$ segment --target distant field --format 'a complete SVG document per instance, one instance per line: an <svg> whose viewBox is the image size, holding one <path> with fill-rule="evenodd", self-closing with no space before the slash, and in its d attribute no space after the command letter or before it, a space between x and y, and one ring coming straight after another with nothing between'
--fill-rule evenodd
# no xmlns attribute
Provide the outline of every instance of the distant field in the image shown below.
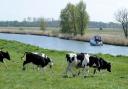
<svg viewBox="0 0 128 89"><path fill-rule="evenodd" d="M40 30L40 27L0 27L0 30L38 30L36 31ZM46 30L59 30L59 28L53 27L47 27Z"/></svg>
<svg viewBox="0 0 128 89"><path fill-rule="evenodd" d="M108 36L113 37L117 38L115 37L120 38L125 38L123 32L123 30L118 28L105 28L102 30L97 29L99 28L89 28L86 32L93 35L95 34L103 36Z"/></svg>
<svg viewBox="0 0 128 89"><path fill-rule="evenodd" d="M98 56L100 56L104 58L108 61L112 63L112 72L110 73L106 71L102 71L101 73L98 72L93 78L92 75L92 69L90 69L90 73L91 72L87 78L83 78L83 76L82 75L74 78L69 74L69 78L64 78L63 76L63 72L64 72L67 65L66 63L65 54L68 52L61 51L49 50L33 46L25 44L19 43L20 42L10 41L0 40L0 47L4 47L3 51L9 51L10 55L11 55L11 59L10 61L6 60L6 64L8 65L8 69L5 68L4 64L0 63L0 89L128 89L128 57L122 56L115 56L98 54ZM22 71L22 66L23 60L21 60L21 55L22 57L25 51L38 52L43 52L53 59L54 63L53 70L54 72L52 73L49 68L47 68L43 71L41 70L39 71L35 69L34 71L33 68L32 64L26 65L27 69L26 71Z"/></svg>
<svg viewBox="0 0 128 89"><path fill-rule="evenodd" d="M103 30L99 30L99 28L88 28L85 33L85 35L109 35L115 37L120 37L124 38L122 29L117 29L119 28L115 29L117 28L103 28ZM31 31L32 30L33 32L37 32L35 31L40 32L44 32L40 30L40 27L0 27L0 32L5 31ZM48 27L47 26L46 31L59 33L60 28L52 27Z"/></svg>

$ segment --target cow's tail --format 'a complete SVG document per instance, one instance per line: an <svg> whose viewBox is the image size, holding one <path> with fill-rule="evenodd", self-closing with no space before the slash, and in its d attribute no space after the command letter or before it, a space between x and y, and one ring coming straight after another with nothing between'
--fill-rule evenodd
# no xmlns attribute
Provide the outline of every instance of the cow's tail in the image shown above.
<svg viewBox="0 0 128 89"><path fill-rule="evenodd" d="M23 56L22 55L21 60L25 60L25 58L24 58L27 52L25 52Z"/></svg>

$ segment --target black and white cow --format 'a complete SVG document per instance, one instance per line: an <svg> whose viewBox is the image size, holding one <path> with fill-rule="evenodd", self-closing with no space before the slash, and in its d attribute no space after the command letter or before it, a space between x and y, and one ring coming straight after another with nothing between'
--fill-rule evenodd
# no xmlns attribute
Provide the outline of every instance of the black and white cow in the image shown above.
<svg viewBox="0 0 128 89"><path fill-rule="evenodd" d="M81 54L70 53L66 54L66 57L68 64L66 71L66 75L69 70L73 75L73 76L77 75L73 73L72 68L72 67L81 68L85 71L88 71L89 55L88 54L80 53Z"/></svg>
<svg viewBox="0 0 128 89"><path fill-rule="evenodd" d="M0 62L4 63L7 69L7 66L4 60L5 58L9 60L10 60L10 56L8 52L9 51L5 52L0 50Z"/></svg>
<svg viewBox="0 0 128 89"><path fill-rule="evenodd" d="M100 71L101 70L105 70L105 69L110 72L111 72L111 63L108 62L103 59L103 58L95 56L91 56L90 55L89 60L88 66L91 67L95 68L94 71L94 75L96 72L96 70Z"/></svg>
<svg viewBox="0 0 128 89"><path fill-rule="evenodd" d="M88 72L89 72L88 68L91 67L95 68L94 71L94 75L96 71L96 70L100 70L99 71L103 69L107 69L107 71L111 72L111 64L107 62L103 59L99 57L95 56L92 56L86 53L81 53L77 54L73 53L70 53L66 54L66 57L68 64L66 71L66 75L69 70L73 75L74 76L72 69L73 65L74 66L77 68L83 68L83 71ZM80 72L80 70L78 74L79 76Z"/></svg>
<svg viewBox="0 0 128 89"><path fill-rule="evenodd" d="M43 68L44 67L48 65L50 66L50 69L53 65L53 63L51 59L44 54L40 55L38 53L26 52L25 53L23 57L25 57L25 61L23 63L23 70L25 70L25 65L29 63L32 63Z"/></svg>
<svg viewBox="0 0 128 89"><path fill-rule="evenodd" d="M46 54L38 52L33 52L31 53L36 54L46 58L48 56ZM39 65L37 65L38 70L39 70L41 66ZM35 66L33 64L33 69L35 69ZM53 64L52 63L52 65L53 65Z"/></svg>

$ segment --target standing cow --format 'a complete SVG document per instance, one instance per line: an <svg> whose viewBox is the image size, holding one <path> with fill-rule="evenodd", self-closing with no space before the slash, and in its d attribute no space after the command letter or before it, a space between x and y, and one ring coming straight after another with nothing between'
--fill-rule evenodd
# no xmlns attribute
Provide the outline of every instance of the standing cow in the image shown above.
<svg viewBox="0 0 128 89"><path fill-rule="evenodd" d="M93 67L94 69L94 75L96 71L96 70L100 70L99 71L103 69L107 69L107 71L111 72L111 64L107 62L103 59L99 57L90 55L86 53L81 53L77 54L73 53L70 53L66 54L66 57L68 64L66 71L66 75L69 70L73 75L73 76L76 74L73 74L72 67L75 66L77 68L82 68L82 71L89 72L89 67ZM80 70L78 73L79 76L80 72Z"/></svg>
<svg viewBox="0 0 128 89"><path fill-rule="evenodd" d="M46 56L42 56L35 53L29 52L25 52L24 57L25 55L25 61L23 63L23 70L25 70L25 65L29 63L32 63L43 68L44 67L48 65L51 67L49 68L51 68L53 64L52 60L48 57ZM44 55L46 54L41 54Z"/></svg>
<svg viewBox="0 0 128 89"><path fill-rule="evenodd" d="M89 55L88 54L80 53L81 54L70 53L66 54L66 57L68 65L66 71L66 75L69 70L71 72L73 76L77 75L73 73L72 68L72 67L81 68L84 70L82 71L88 71ZM79 70L79 72L78 75L80 72ZM86 75L85 74L85 76L86 76Z"/></svg>
<svg viewBox="0 0 128 89"><path fill-rule="evenodd" d="M46 58L48 56L46 54L37 52L33 52L31 53L36 54ZM38 70L39 70L41 66L39 65L37 65ZM33 64L33 69L35 69L35 66Z"/></svg>
<svg viewBox="0 0 128 89"><path fill-rule="evenodd" d="M5 58L9 60L10 60L10 56L8 52L9 51L5 52L0 50L0 62L4 63L7 69L7 66L4 60Z"/></svg>

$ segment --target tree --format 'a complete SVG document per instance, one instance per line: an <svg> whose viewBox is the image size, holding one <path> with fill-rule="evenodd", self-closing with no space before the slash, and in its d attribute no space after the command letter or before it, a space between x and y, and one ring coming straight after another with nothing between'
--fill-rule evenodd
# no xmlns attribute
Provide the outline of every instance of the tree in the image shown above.
<svg viewBox="0 0 128 89"><path fill-rule="evenodd" d="M118 10L115 14L115 19L119 22L121 23L124 33L125 37L128 38L128 10L126 9L120 9L122 10Z"/></svg>
<svg viewBox="0 0 128 89"><path fill-rule="evenodd" d="M78 12L78 29L80 29L80 34L83 35L85 31L84 32L85 28L87 28L87 25L89 21L89 16L86 10L86 6L83 1L80 1L77 6Z"/></svg>
<svg viewBox="0 0 128 89"><path fill-rule="evenodd" d="M46 23L44 19L45 18L40 18L40 30L46 30Z"/></svg>
<svg viewBox="0 0 128 89"><path fill-rule="evenodd" d="M74 28L76 30L77 29L73 27L75 27L75 21L74 17L75 19L74 13L75 15L75 6L74 5L69 3L70 4L67 4L66 8L61 11L60 19L61 17L60 26L62 27L61 32L66 33L72 33L77 34L75 33L74 32ZM75 31L75 32L76 32L77 31Z"/></svg>
<svg viewBox="0 0 128 89"><path fill-rule="evenodd" d="M32 18L31 17L27 17L27 21L30 22L31 22Z"/></svg>
<svg viewBox="0 0 128 89"><path fill-rule="evenodd" d="M77 17L76 19L77 15L77 10L75 5L70 4L69 7L69 11L70 19L69 17L71 24L70 24L72 28L72 33L74 33L74 35L77 35Z"/></svg>
<svg viewBox="0 0 128 89"><path fill-rule="evenodd" d="M68 6L67 4L66 8L61 10L61 16L60 14L61 22L60 20L61 31L62 33L66 33L70 32L71 27L70 27L69 23L70 24L69 20L69 16L68 9L67 10Z"/></svg>
<svg viewBox="0 0 128 89"><path fill-rule="evenodd" d="M75 35L79 34L83 35L84 33L85 28L86 28L89 21L89 17L86 11L86 6L83 2L82 0L78 5L74 5L70 3L68 4L67 4L66 8L62 9L61 11L60 20L61 18L60 24L61 28L61 32L66 33L71 33L71 34L73 33Z"/></svg>

